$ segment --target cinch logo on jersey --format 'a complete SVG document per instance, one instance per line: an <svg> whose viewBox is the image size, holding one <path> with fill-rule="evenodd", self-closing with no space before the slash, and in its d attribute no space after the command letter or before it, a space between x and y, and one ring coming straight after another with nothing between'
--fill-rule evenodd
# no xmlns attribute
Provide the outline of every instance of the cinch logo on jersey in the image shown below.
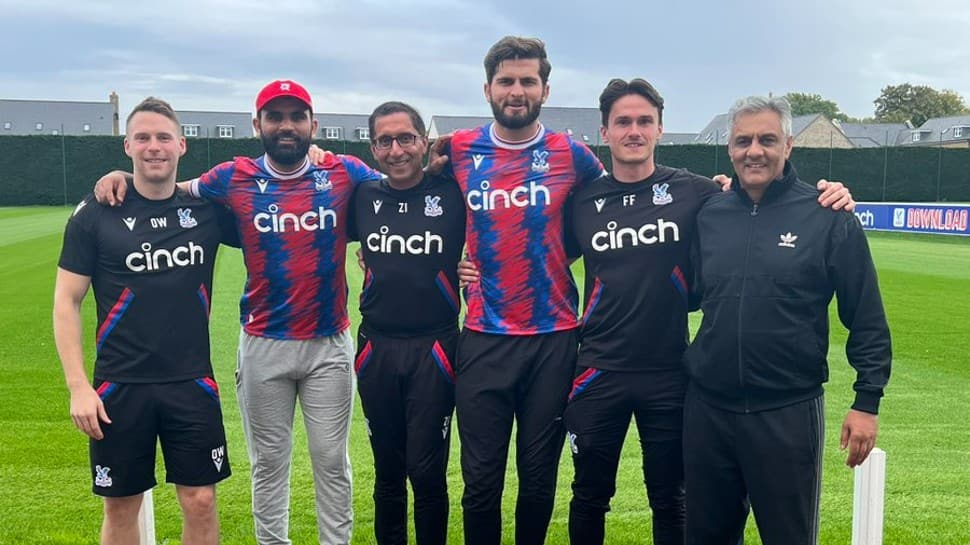
<svg viewBox="0 0 970 545"><path fill-rule="evenodd" d="M649 245L671 241L680 242L679 228L676 223L667 221L660 218L656 224L648 223L636 228L630 227L618 228L617 221L611 221L606 225L607 230L594 233L591 239L591 245L596 252L619 249L629 246Z"/></svg>
<svg viewBox="0 0 970 545"><path fill-rule="evenodd" d="M548 205L551 200L549 188L530 180L528 186L521 185L509 190L498 189L490 190L490 184L489 180L483 180L480 185L480 190L469 190L466 199L468 206L471 210L492 210L498 208L537 206L541 198L543 205Z"/></svg>
<svg viewBox="0 0 970 545"><path fill-rule="evenodd" d="M373 252L388 254L395 254L430 255L434 253L443 254L443 241L442 237L426 230L423 234L417 234L406 237L401 235L390 234L390 229L386 226L381 226L378 233L371 233L366 238L366 243L369 250Z"/></svg>
<svg viewBox="0 0 970 545"><path fill-rule="evenodd" d="M134 272L154 271L179 267L185 267L204 264L204 248L190 241L187 246L179 246L171 250L162 248L152 251L152 245L146 242L141 245L141 252L132 252L126 257L125 262L128 269Z"/></svg>
<svg viewBox="0 0 970 545"><path fill-rule="evenodd" d="M254 215L253 222L255 229L262 233L274 232L275 233L322 230L328 227L332 229L337 227L337 213L320 205L317 210L312 210L299 214L283 212L277 204L272 204L267 207L267 212L261 212Z"/></svg>

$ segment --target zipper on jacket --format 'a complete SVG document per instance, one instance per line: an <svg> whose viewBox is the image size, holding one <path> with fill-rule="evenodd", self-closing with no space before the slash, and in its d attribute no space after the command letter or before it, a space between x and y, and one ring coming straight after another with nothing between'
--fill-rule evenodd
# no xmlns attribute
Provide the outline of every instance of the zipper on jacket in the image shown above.
<svg viewBox="0 0 970 545"><path fill-rule="evenodd" d="M747 281L750 250L754 219L758 214L758 204L754 202L750 215L752 218L749 222L748 232L746 242L743 271L742 276L742 282L738 306L738 332L737 336L738 352L738 365L739 383L744 401L744 411L746 414L750 412L749 405L749 400L745 388L742 341L743 307Z"/></svg>

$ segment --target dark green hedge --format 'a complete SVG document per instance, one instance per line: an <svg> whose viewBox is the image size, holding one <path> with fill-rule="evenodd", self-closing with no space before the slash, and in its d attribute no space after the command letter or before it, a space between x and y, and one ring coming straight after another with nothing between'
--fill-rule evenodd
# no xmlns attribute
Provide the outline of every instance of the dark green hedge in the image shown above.
<svg viewBox="0 0 970 545"><path fill-rule="evenodd" d="M811 184L822 178L842 181L849 186L855 199L861 201L933 202L937 201L970 202L970 149L954 149L894 147L857 149L793 148L791 160L802 179ZM684 145L680 146L658 146L655 152L657 162L670 166L687 168L693 172L709 176L719 173L734 174L725 146ZM599 155L607 164L609 155L607 150Z"/></svg>
<svg viewBox="0 0 970 545"><path fill-rule="evenodd" d="M841 180L849 185L856 199L862 201L931 201L970 202L970 149L899 148L847 149L794 148L792 160L804 180L811 182L823 178ZM123 152L123 137L91 136L33 136L0 136L0 162L6 166L0 181L0 206L72 204L88 193L96 180L104 173L114 169L130 170L130 160ZM257 156L263 151L257 138L247 139L189 139L187 154L180 160L179 180L195 177L213 166L234 156ZM696 173L711 176L717 173L733 174L726 149L722 146L687 145L683 146L658 146L655 153L658 162L669 166L686 168ZM355 155L375 167L367 142L316 141L320 146L338 153ZM609 169L609 150L605 146L594 149Z"/></svg>

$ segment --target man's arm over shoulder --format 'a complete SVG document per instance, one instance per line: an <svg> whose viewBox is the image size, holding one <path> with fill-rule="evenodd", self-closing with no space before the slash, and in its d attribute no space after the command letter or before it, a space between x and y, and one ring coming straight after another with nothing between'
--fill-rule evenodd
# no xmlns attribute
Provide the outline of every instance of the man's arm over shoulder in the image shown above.
<svg viewBox="0 0 970 545"><path fill-rule="evenodd" d="M178 182L179 190L184 190L194 197L213 201L222 205L229 205L229 197L230 183L239 165L237 160L224 162L212 168L198 178L184 182Z"/></svg>
<svg viewBox="0 0 970 545"><path fill-rule="evenodd" d="M214 204L217 223L220 233L220 240L221 244L236 248L241 248L242 243L236 216L226 207L218 204Z"/></svg>
<svg viewBox="0 0 970 545"><path fill-rule="evenodd" d="M570 138L569 143L573 159L573 164L577 177L577 181L582 185L593 181L607 173L602 163L589 147Z"/></svg>
<svg viewBox="0 0 970 545"><path fill-rule="evenodd" d="M96 181L93 191L94 197L99 204L110 206L120 206L123 202L129 186L133 181L133 177L132 173L118 170L114 170L104 175Z"/></svg>
<svg viewBox="0 0 970 545"><path fill-rule="evenodd" d="M563 234L564 240L564 246L569 264L582 257L582 250L576 230L576 224L575 219L578 196L574 193L567 198L564 208Z"/></svg>
<svg viewBox="0 0 970 545"><path fill-rule="evenodd" d="M367 184L372 183L379 183L377 182L368 182L357 185L354 189L349 202L346 226L348 240L353 241L359 241L359 230L357 224L357 219L358 215L356 210L358 199L363 198L362 193L367 192Z"/></svg>
<svg viewBox="0 0 970 545"><path fill-rule="evenodd" d="M355 156L351 155L337 155L336 158L343 166L346 170L352 183L357 184L367 181L380 180L385 176L382 173L372 168Z"/></svg>
<svg viewBox="0 0 970 545"><path fill-rule="evenodd" d="M688 268L685 275L688 284L688 298L687 307L688 312L693 312L700 309L703 297L702 269L702 265L700 257L700 240L696 228L690 241Z"/></svg>
<svg viewBox="0 0 970 545"><path fill-rule="evenodd" d="M705 202L712 196L721 192L730 187L730 179L721 175L721 181L717 181L698 174L693 173L683 168L684 175L688 176L689 182L701 202Z"/></svg>
<svg viewBox="0 0 970 545"><path fill-rule="evenodd" d="M436 176L440 176L452 181L455 181L455 175L452 158L453 149L452 142L456 134L460 134L464 131L456 131L455 133L451 133L439 136L429 147L428 168L428 172Z"/></svg>
<svg viewBox="0 0 970 545"><path fill-rule="evenodd" d="M822 208L830 208L834 210L845 210L850 212L854 211L856 203L853 198L848 188L842 182L820 179L816 184L816 188L820 193L817 200Z"/></svg>
<svg viewBox="0 0 970 545"><path fill-rule="evenodd" d="M96 183L93 189L93 194L96 201L100 204L110 206L119 206L123 203L129 188L133 182L133 173L116 170L103 175ZM192 183L194 179L176 183L177 191L187 194L192 194L198 198L198 193L193 193Z"/></svg>

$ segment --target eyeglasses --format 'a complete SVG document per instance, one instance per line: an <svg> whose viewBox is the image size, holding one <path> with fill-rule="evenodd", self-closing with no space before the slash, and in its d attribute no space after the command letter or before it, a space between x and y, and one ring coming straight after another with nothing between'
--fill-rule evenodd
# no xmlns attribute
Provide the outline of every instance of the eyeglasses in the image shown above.
<svg viewBox="0 0 970 545"><path fill-rule="evenodd" d="M395 141L402 147L406 147L414 145L420 136L410 133L405 133L393 137L385 135L377 138L372 141L374 146L378 149L385 150L391 149Z"/></svg>

